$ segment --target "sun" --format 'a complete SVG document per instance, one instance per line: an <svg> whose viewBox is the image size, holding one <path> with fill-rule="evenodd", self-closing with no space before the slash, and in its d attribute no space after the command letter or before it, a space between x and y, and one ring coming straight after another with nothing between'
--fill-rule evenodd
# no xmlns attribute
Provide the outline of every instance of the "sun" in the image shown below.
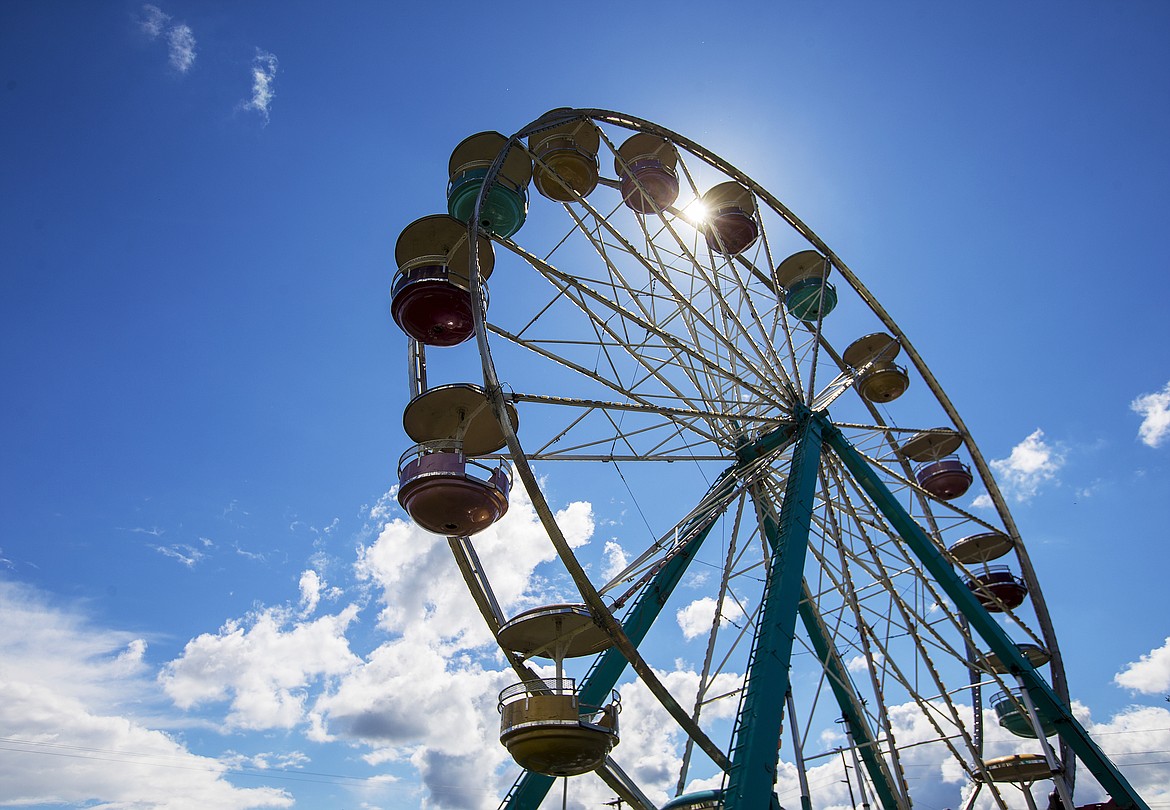
<svg viewBox="0 0 1170 810"><path fill-rule="evenodd" d="M682 209L682 213L685 219L693 225L700 226L706 222L710 214L708 207L701 197L697 197Z"/></svg>

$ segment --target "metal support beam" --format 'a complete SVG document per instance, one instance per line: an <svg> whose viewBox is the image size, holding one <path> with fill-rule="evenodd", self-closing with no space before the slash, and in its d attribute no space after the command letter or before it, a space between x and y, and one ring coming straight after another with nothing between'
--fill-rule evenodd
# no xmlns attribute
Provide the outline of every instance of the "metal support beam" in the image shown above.
<svg viewBox="0 0 1170 810"><path fill-rule="evenodd" d="M408 389L412 399L427 390L427 380L425 346L411 338L408 342Z"/></svg>
<svg viewBox="0 0 1170 810"><path fill-rule="evenodd" d="M712 486L707 498L717 507L710 512L697 516L680 530L681 535L697 532L695 537L678 553L667 559L650 584L638 594L622 623L623 630L633 644L640 644L663 609L674 589L680 581L736 490L738 482L734 474L739 468L733 468L724 472ZM628 662L617 648L613 647L600 655L581 684L580 699L583 704L601 705L615 687Z"/></svg>
<svg viewBox="0 0 1170 810"><path fill-rule="evenodd" d="M704 542L738 485L736 476L738 465L727 470L716 480L706 498L716 505L711 512L697 516L679 531L683 536L696 531L695 537L687 543L681 551L666 560L650 584L637 595L622 624L623 631L634 645L641 643ZM629 663L616 647L611 647L599 656L582 682L579 692L579 701L584 704L601 705L606 701ZM517 781L501 806L501 810L537 810L554 783L553 777L526 770Z"/></svg>
<svg viewBox="0 0 1170 810"><path fill-rule="evenodd" d="M631 810L657 810L655 805L638 787L634 782L611 757L607 757L602 764L594 771L617 795L624 802L630 806Z"/></svg>
<svg viewBox="0 0 1170 810"><path fill-rule="evenodd" d="M805 583L799 610L803 624L818 658L826 670L826 678L836 699L856 754L858 750L882 807L886 810L901 810L908 807L908 802L901 799L887 764L881 756L860 701L853 689L847 670L812 599L812 595Z"/></svg>
<svg viewBox="0 0 1170 810"><path fill-rule="evenodd" d="M910 516L861 455L852 446L840 431L823 416L817 415L813 418L823 423L825 440L850 472L854 479L902 538L971 626L1025 688L1037 711L1054 724L1061 739L1069 745L1119 807L1149 810L1148 806L1091 737L1036 669L965 584L937 546Z"/></svg>
<svg viewBox="0 0 1170 810"><path fill-rule="evenodd" d="M885 760L881 757L869 724L865 719L862 704L854 691L845 665L832 642L830 633L821 616L806 582L802 582L802 593L798 608L798 612L815 654L825 670L827 679L851 736L861 751L861 755L882 807L888 810L899 810L909 804L901 798ZM763 530L775 554L778 550L779 529L772 503L759 502L762 518ZM797 719L793 717L789 719L795 733Z"/></svg>
<svg viewBox="0 0 1170 810"><path fill-rule="evenodd" d="M784 713L783 697L789 690L789 670L799 602L802 596L803 571L816 492L822 444L821 423L806 414L796 430L797 438L780 513L779 530L769 567L763 605L746 677L724 800L725 810L755 810L775 804L774 791L777 763L777 750Z"/></svg>
<svg viewBox="0 0 1170 810"><path fill-rule="evenodd" d="M797 721L794 701L790 690L786 696L786 704L792 731L793 745L800 787L801 810L812 810L811 799L807 777L807 771L803 756L803 743L801 739Z"/></svg>
<svg viewBox="0 0 1170 810"><path fill-rule="evenodd" d="M1020 695L1037 739L1053 776L1053 781L1058 795L1064 808L1074 808L1071 795L1059 762L1045 735L1042 720L1035 708L1027 690L1021 683Z"/></svg>

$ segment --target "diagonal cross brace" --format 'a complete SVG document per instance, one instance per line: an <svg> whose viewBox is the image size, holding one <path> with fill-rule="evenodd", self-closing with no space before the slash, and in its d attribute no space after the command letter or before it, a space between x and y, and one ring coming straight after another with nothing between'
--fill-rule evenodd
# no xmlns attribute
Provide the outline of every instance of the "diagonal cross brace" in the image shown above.
<svg viewBox="0 0 1170 810"><path fill-rule="evenodd" d="M623 621L622 629L633 644L640 645L717 521L711 514L698 515L681 530L684 535L697 528L698 532L682 551L667 560L650 584L640 592ZM579 695L582 703L601 705L614 688L628 664L627 660L615 646L601 655L581 685ZM520 777L501 806L501 810L535 810L542 802L555 781L553 777L526 770ZM740 468L736 465L723 473L712 486L706 499L715 499L717 511L722 511L726 500L738 485L735 473Z"/></svg>

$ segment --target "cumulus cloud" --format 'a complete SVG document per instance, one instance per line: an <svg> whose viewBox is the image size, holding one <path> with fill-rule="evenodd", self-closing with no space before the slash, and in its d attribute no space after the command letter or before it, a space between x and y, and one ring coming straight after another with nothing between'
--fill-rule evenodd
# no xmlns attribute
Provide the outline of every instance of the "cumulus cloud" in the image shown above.
<svg viewBox="0 0 1170 810"><path fill-rule="evenodd" d="M199 807L248 808L291 806L292 798L283 791L266 788L240 789L225 780L228 764L190 753L179 741L134 716L130 709L148 711L163 704L143 659L148 642L132 634L93 626L78 610L51 605L41 593L26 587L0 581L0 662L0 722L9 749L0 760L0 778L6 801L26 805L61 804L126 808L145 807L187 810Z"/></svg>
<svg viewBox="0 0 1170 810"><path fill-rule="evenodd" d="M230 727L245 729L293 728L304 720L309 687L319 679L339 675L353 668L359 660L351 651L344 632L357 615L358 605L352 603L337 614L323 616L310 622L292 622L287 609L269 607L242 620L230 620L216 633L205 633L188 642L180 656L166 666L160 676L161 685L178 707L187 709L206 703L229 702L225 723Z"/></svg>
<svg viewBox="0 0 1170 810"><path fill-rule="evenodd" d="M1164 753L1170 749L1170 710L1155 706L1129 706L1103 722L1094 722L1088 708L1074 701L1072 709L1077 717L1142 798L1152 807L1170 804L1170 765ZM1104 802L1106 795L1086 768L1078 770L1077 785L1077 798L1091 802Z"/></svg>
<svg viewBox="0 0 1170 810"><path fill-rule="evenodd" d="M498 741L499 730L496 703L499 692L518 678L509 668L485 666L466 653L453 654L431 645L417 643L411 635L379 645L362 665L349 672L334 690L319 697L312 710L314 734L319 741L340 740L364 745L371 749L365 760L371 764L406 760L415 768L429 796L426 807L483 810L499 805L494 776L510 758Z"/></svg>
<svg viewBox="0 0 1170 810"><path fill-rule="evenodd" d="M1007 458L992 460L990 465L996 473L1007 497L1019 503L1030 501L1045 483L1055 480L1057 472L1064 466L1065 457L1062 449L1045 441L1043 431L1038 428L1014 447Z"/></svg>
<svg viewBox="0 0 1170 810"><path fill-rule="evenodd" d="M689 603L676 611L676 620L687 641L709 634L714 620L716 600L710 597L704 597ZM746 618L740 606L733 600L725 600L720 619L721 627L733 622L741 622Z"/></svg>
<svg viewBox="0 0 1170 810"><path fill-rule="evenodd" d="M604 544L604 565L601 573L605 580L609 580L621 573L629 564L628 558L623 548L618 542L611 540Z"/></svg>
<svg viewBox="0 0 1170 810"><path fill-rule="evenodd" d="M499 800L493 777L510 758L498 742L498 692L518 679L514 672L499 660L492 635L463 584L446 540L394 516L380 504L370 511L372 519L385 521L370 544L359 549L357 575L375 589L380 611L377 625L389 637L314 702L308 716L314 740L343 739L369 746L368 763L405 760L415 767L427 791L429 806L440 808L494 808ZM506 617L536 604L571 599L571 594L535 573L540 566L554 559L553 550L523 487L515 488L507 516L473 538L475 549ZM588 542L594 527L589 504L574 503L556 513L570 543L579 546Z"/></svg>
<svg viewBox="0 0 1170 810"><path fill-rule="evenodd" d="M165 38L168 46L168 61L171 67L181 74L186 74L194 64L196 57L196 41L192 29L186 24L169 25L172 17L153 4L147 4L142 7L142 12L138 20L140 30L151 39Z"/></svg>
<svg viewBox="0 0 1170 810"><path fill-rule="evenodd" d="M252 85L251 97L240 104L241 109L254 111L260 114L266 125L270 119L270 107L275 94L274 83L278 67L278 58L273 54L257 48L251 67Z"/></svg>
<svg viewBox="0 0 1170 810"><path fill-rule="evenodd" d="M846 663L846 668L851 672L857 674L867 672L870 668L870 661L862 654L858 654L849 659ZM885 661L885 656L879 651L872 653L874 665L879 667Z"/></svg>
<svg viewBox="0 0 1170 810"><path fill-rule="evenodd" d="M1131 410L1140 415L1142 420L1139 430L1139 438L1146 445L1153 448L1160 447L1170 434L1170 382L1160 391L1139 396L1130 403Z"/></svg>
<svg viewBox="0 0 1170 810"><path fill-rule="evenodd" d="M446 540L394 516L382 500L370 512L371 519L382 522L371 543L360 548L356 574L375 590L379 611L378 627L390 637L313 704L310 722L318 739L344 739L370 746L369 763L407 759L418 771L434 808L495 808L499 801L494 777L511 758L498 742L497 698L501 690L519 679L501 660L492 635L462 581ZM535 605L580 600L571 584L541 571L556 555L522 485L513 489L509 510L501 520L471 539L505 618ZM570 545L579 548L589 543L595 527L591 505L574 501L555 513Z"/></svg>
<svg viewBox="0 0 1170 810"><path fill-rule="evenodd" d="M1140 661L1128 663L1125 668L1114 676L1114 681L1117 685L1146 694L1158 694L1170 691L1170 637L1167 637L1163 645L1141 656Z"/></svg>
<svg viewBox="0 0 1170 810"><path fill-rule="evenodd" d="M412 765L421 781L420 803L431 808L495 808L499 800L496 777L511 760L498 741L497 694L519 678L503 660L488 627L467 591L445 539L396 516L390 495L371 508L353 569L358 581L357 598L333 614L320 615L326 599L341 599L341 591L328 586L318 567L301 572L297 594L287 605L260 608L188 643L180 656L165 666L158 681L177 707L225 714L221 725L228 730L298 730L314 743L337 742L364 748L367 764ZM579 600L570 582L556 572L555 553L524 489L515 487L507 516L472 539L506 617L538 604ZM588 503L574 502L557 511L557 519L572 546L589 544L594 530L593 512ZM352 651L349 635L363 610L375 609L380 640L363 656ZM387 788L384 780L370 785L371 792Z"/></svg>
<svg viewBox="0 0 1170 810"><path fill-rule="evenodd" d="M621 720L621 742L612 755L652 801L661 804L673 797L675 785L681 766L685 737L675 722L639 679L620 686L622 707ZM692 706L699 687L699 673L687 666L677 666L672 671L655 670L661 681L684 708ZM714 728L725 730L738 705L738 699L734 696L706 704L701 711L700 724L709 732ZM742 683L741 675L723 672L709 684L706 695L735 695ZM598 781L591 796L584 787L574 791L574 796L586 807L600 807L604 801L612 799L612 792ZM707 775L697 766L691 773L692 780L701 779ZM691 781L687 790L701 789L708 786L698 781ZM714 787L718 787L720 777L716 777Z"/></svg>
<svg viewBox="0 0 1170 810"><path fill-rule="evenodd" d="M409 521L393 517L384 524L374 542L360 549L356 569L359 577L378 587L383 608L379 617L380 627L395 635L409 631L425 642L455 644L467 649L495 643L468 592L451 555L446 538L427 532ZM501 520L473 537L473 545L490 581L497 601L507 617L539 604L581 601L571 583L550 581L537 574L537 569L555 559L555 552L524 488L518 485L512 489L509 510ZM556 512L555 517L571 546L578 548L588 543L595 528L591 504L574 501Z"/></svg>

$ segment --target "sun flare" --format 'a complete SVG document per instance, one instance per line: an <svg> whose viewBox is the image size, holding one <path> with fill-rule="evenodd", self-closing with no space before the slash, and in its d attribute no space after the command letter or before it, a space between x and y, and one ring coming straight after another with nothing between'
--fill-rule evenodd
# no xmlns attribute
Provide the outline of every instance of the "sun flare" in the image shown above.
<svg viewBox="0 0 1170 810"><path fill-rule="evenodd" d="M700 225L706 222L710 214L709 208L702 198L696 198L682 209L682 213L687 220L693 224Z"/></svg>

